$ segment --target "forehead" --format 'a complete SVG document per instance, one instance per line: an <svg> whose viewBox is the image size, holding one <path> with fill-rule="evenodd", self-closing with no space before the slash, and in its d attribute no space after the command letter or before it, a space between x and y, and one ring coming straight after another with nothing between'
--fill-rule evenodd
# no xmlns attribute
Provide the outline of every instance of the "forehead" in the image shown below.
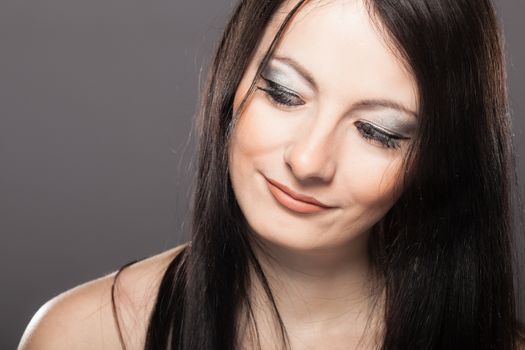
<svg viewBox="0 0 525 350"><path fill-rule="evenodd" d="M291 21L274 53L274 56L288 57L300 63L314 77L320 91L336 99L347 101L364 98L387 98L404 105L413 110L417 110L417 89L415 80L398 56L385 41L389 37L375 27L362 0L333 0L317 1L306 2ZM270 40L288 12L293 8L297 1L287 1L274 17L267 31L271 35Z"/></svg>

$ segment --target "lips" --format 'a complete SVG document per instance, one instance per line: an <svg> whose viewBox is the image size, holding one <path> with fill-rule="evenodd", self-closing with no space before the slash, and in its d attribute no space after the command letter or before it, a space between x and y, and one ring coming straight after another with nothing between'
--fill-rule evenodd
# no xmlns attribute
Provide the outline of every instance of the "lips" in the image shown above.
<svg viewBox="0 0 525 350"><path fill-rule="evenodd" d="M266 178L268 187L275 199L282 205L291 210L299 213L308 214L324 211L333 207L324 204L312 197L300 194L293 191L284 185L272 179Z"/></svg>

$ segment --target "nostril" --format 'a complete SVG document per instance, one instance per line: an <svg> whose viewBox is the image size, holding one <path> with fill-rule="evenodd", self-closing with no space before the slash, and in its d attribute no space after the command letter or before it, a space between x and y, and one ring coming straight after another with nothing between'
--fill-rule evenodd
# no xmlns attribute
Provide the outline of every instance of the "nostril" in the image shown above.
<svg viewBox="0 0 525 350"><path fill-rule="evenodd" d="M285 161L288 167L295 177L300 180L303 181L314 178L327 182L331 181L335 173L335 165L333 160L325 159L313 158L303 154L294 157L290 157Z"/></svg>
<svg viewBox="0 0 525 350"><path fill-rule="evenodd" d="M309 130L308 135L302 135L289 144L283 153L284 160L290 170L298 180L304 181L311 178L316 178L326 182L330 182L335 173L335 162L333 148L334 144L333 135L331 132L322 131L318 128Z"/></svg>

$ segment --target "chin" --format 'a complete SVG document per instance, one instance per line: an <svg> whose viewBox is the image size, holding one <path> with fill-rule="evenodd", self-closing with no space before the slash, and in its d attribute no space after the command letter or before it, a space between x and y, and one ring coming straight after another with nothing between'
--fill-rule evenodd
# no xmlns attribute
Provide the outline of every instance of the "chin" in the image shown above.
<svg viewBox="0 0 525 350"><path fill-rule="evenodd" d="M337 249L348 243L353 238L349 235L344 237L331 237L330 231L326 230L312 229L310 225L304 225L304 227L283 223L276 220L261 220L250 223L251 233L253 237L264 245L270 248L300 253L319 253L324 251Z"/></svg>

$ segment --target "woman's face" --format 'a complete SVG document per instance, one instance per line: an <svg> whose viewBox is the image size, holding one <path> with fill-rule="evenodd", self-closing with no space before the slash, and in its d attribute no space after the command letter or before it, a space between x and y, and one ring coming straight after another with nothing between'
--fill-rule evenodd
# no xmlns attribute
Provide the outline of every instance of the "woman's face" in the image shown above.
<svg viewBox="0 0 525 350"><path fill-rule="evenodd" d="M232 136L230 152L230 177L237 201L250 226L260 238L283 247L300 251L319 251L348 245L357 238L366 236L370 227L383 217L399 197L402 189L394 187L403 172L402 161L417 127L417 90L415 81L395 55L388 49L381 35L376 32L361 1L309 1L294 18L256 85L257 89L248 99ZM296 2L286 3L274 17L242 79L235 96L234 111L238 108L252 81L260 61L284 17ZM298 200L297 194L314 198L325 206L308 204L309 199ZM282 191L283 186L296 193L292 196Z"/></svg>

